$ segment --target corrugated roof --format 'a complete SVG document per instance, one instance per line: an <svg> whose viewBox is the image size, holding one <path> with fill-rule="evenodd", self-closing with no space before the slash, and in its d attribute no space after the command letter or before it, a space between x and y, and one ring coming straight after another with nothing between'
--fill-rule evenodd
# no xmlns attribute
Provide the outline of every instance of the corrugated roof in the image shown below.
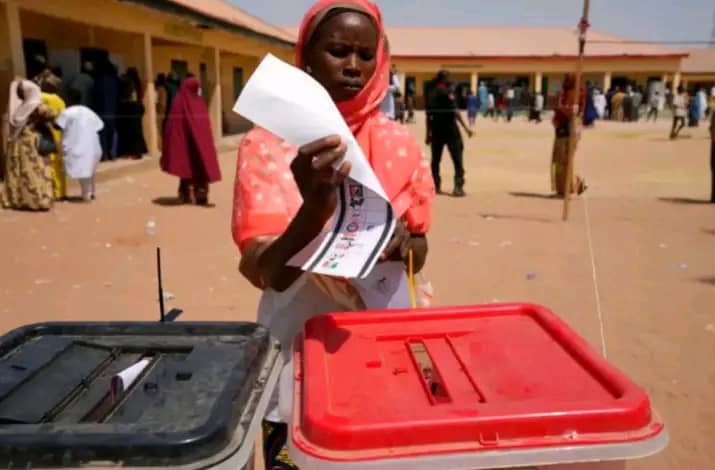
<svg viewBox="0 0 715 470"><path fill-rule="evenodd" d="M682 62L682 72L687 73L715 74L715 47L711 47L707 48L703 48L691 49L687 52L691 55Z"/></svg>
<svg viewBox="0 0 715 470"><path fill-rule="evenodd" d="M289 44L295 44L297 38L292 34L284 29L270 24L258 18L223 0L168 0L168 2L178 6L221 22L250 30L260 35L266 36Z"/></svg>
<svg viewBox="0 0 715 470"><path fill-rule="evenodd" d="M394 57L465 58L522 58L575 57L578 53L576 28L560 27L419 27L387 26L391 52ZM614 43L604 44L590 42L586 48L586 57L626 57L683 56L688 52L649 44L623 43ZM588 34L588 41L602 41L617 42L630 40L622 37L590 30ZM284 27L287 32L297 35L297 27Z"/></svg>

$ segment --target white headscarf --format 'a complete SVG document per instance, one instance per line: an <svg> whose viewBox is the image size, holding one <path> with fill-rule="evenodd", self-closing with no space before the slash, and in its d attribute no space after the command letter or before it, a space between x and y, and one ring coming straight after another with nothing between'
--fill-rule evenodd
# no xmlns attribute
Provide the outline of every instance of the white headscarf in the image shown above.
<svg viewBox="0 0 715 470"><path fill-rule="evenodd" d="M29 119L32 114L42 103L41 90L38 85L28 80L13 80L10 89L10 94L8 110L9 126L9 135L10 139L16 139L21 133L23 129L27 124ZM20 99L18 95L18 88L22 89L24 99Z"/></svg>

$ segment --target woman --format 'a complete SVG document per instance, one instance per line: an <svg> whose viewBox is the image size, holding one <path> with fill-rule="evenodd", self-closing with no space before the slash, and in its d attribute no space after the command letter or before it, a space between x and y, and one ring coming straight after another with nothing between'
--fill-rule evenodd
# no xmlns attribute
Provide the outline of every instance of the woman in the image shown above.
<svg viewBox="0 0 715 470"><path fill-rule="evenodd" d="M696 91L690 98L688 108L688 127L698 127L700 119L700 102Z"/></svg>
<svg viewBox="0 0 715 470"><path fill-rule="evenodd" d="M49 154L52 176L54 195L56 201L66 200L67 194L66 177L61 147L62 131L50 125L56 149L54 153ZM39 81L42 92L42 98L43 104L49 107L57 117L65 110L66 106L65 101L59 96L59 92L61 85L61 80L51 72L42 76Z"/></svg>
<svg viewBox="0 0 715 470"><path fill-rule="evenodd" d="M174 99L167 117L161 161L162 170L181 179L178 191L180 201L184 203L194 202L199 205L208 205L209 183L220 181L221 176L217 154L213 138L210 119L205 102L199 93L200 83L196 77L188 77L182 82L178 93Z"/></svg>
<svg viewBox="0 0 715 470"><path fill-rule="evenodd" d="M467 109L468 121L469 125L473 127L475 125L478 109L478 100L477 96L473 93L471 89L467 93Z"/></svg>
<svg viewBox="0 0 715 470"><path fill-rule="evenodd" d="M145 110L144 106L138 99L138 94L136 90L134 82L129 76L122 77L120 88L120 100L117 108L118 114L116 121L117 139L117 155L121 158L130 158L136 160L141 159L143 155L147 153L147 148L143 132L142 121Z"/></svg>
<svg viewBox="0 0 715 470"><path fill-rule="evenodd" d="M156 124L158 131L159 149L162 145L163 131L163 125L167 109L168 95L166 82L167 82L165 74L162 73L158 75L155 81L156 97Z"/></svg>
<svg viewBox="0 0 715 470"><path fill-rule="evenodd" d="M555 139L552 153L551 176L552 190L560 196L564 195L566 191L568 157L570 135L575 131L578 140L580 129L572 129L572 119L574 111L572 105L575 88L575 78L573 74L567 74L564 79L554 112L553 123L555 130ZM583 179L576 175L571 185L571 192L583 193L587 188ZM581 114L585 105L585 90L582 85L577 115Z"/></svg>
<svg viewBox="0 0 715 470"><path fill-rule="evenodd" d="M386 118L378 109L387 91L389 58L384 46L384 32L380 10L367 0L322 0L311 8L302 22L297 47L297 65L325 87L345 119L386 191L400 220L396 232L383 255L388 262L379 264L368 279L359 281L308 274L287 265L288 260L318 235L336 208L336 190L350 170L346 162L335 171L333 166L345 155L346 147L338 136L328 136L297 149L285 143L264 129L256 128L246 135L239 150L235 191L233 235L242 253L240 269L244 276L263 291L259 311L259 322L267 326L280 341L288 358L292 340L310 316L332 311L383 308L388 304L373 301L375 289L383 282L403 293L406 278L404 261L409 251L413 253L416 272L424 265L427 253L427 240L434 189L429 167L418 145L403 126ZM284 447L287 429L272 408L264 424L264 445L266 468L294 468L287 459Z"/></svg>
<svg viewBox="0 0 715 470"><path fill-rule="evenodd" d="M583 122L584 126L589 127L593 125L595 121L598 117L598 113L596 109L594 99L594 95L596 91L594 87L589 83L587 83L586 92L586 99L585 110L583 116Z"/></svg>
<svg viewBox="0 0 715 470"><path fill-rule="evenodd" d="M0 194L2 205L6 208L45 211L52 207L53 199L52 173L49 160L39 154L40 138L40 130L47 127L55 116L51 109L43 105L40 87L31 81L18 79L11 83L8 111L9 123L8 145L6 156L5 183Z"/></svg>
<svg viewBox="0 0 715 470"><path fill-rule="evenodd" d="M100 137L103 155L102 156L102 161L111 161L120 155L116 147L118 119L119 110L120 86L120 82L117 67L108 60L102 60L97 67L97 74L95 82L93 106L87 106L84 102L80 103L92 109L99 115L103 122L103 126ZM65 95L69 95L68 91Z"/></svg>

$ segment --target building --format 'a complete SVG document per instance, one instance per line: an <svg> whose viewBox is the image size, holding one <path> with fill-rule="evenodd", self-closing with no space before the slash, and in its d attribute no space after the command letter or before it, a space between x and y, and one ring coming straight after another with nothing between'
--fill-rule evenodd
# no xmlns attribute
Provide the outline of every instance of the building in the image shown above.
<svg viewBox="0 0 715 470"><path fill-rule="evenodd" d="M702 87L708 90L715 86L715 47L703 48L692 49L688 50L689 56L683 61L682 68L683 85L690 87Z"/></svg>
<svg viewBox="0 0 715 470"><path fill-rule="evenodd" d="M282 29L268 24L220 0L64 0L58 1L36 0L0 0L0 115L6 111L9 82L16 76L33 76L43 67L41 59L61 68L65 80L78 73L81 63L108 56L121 71L136 66L145 85L144 102L147 110L144 126L147 143L152 153L158 150L158 128L156 121L154 78L159 73L174 72L181 76L190 71L201 79L203 95L208 103L215 137L244 130L247 124L230 110L244 82L264 55L269 52L286 60L292 60L295 42L293 36Z"/></svg>
<svg viewBox="0 0 715 470"><path fill-rule="evenodd" d="M418 106L423 104L426 90L438 69L449 70L454 80L461 84L465 92L468 87L475 90L480 82L497 87L508 83L532 92L542 92L551 97L558 92L564 73L575 71L575 60L578 54L578 37L575 28L539 27L388 27L387 32L389 38L393 61L400 73L404 85L414 86ZM584 78L603 89L634 83L645 87L652 82L660 82L676 89L682 79L682 63L688 52L653 45L633 43L624 38L589 30L584 62Z"/></svg>

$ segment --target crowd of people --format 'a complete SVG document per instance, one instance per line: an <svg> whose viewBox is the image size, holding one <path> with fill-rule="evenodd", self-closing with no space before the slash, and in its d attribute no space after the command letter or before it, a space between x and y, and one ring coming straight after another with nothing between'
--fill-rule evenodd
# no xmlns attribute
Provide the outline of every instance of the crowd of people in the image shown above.
<svg viewBox="0 0 715 470"><path fill-rule="evenodd" d="M97 63L87 62L82 65L80 72L69 80L63 82L61 70L48 67L31 80L18 77L11 84L4 136L5 145L0 162L0 176L3 181L0 191L0 201L5 208L45 211L50 209L55 201L68 200L66 177L77 180L81 189L80 200L89 202L96 198L94 175L100 161L120 158L141 159L147 151L142 122L145 111L143 103L145 88L136 69L131 67L121 76L109 60ZM183 81L173 74L168 77L160 75L155 82L157 93L157 127L164 143L161 164L164 171L180 178L178 197L184 203L208 204L208 184L220 180L220 171L207 107L201 95L199 80L190 74Z"/></svg>

